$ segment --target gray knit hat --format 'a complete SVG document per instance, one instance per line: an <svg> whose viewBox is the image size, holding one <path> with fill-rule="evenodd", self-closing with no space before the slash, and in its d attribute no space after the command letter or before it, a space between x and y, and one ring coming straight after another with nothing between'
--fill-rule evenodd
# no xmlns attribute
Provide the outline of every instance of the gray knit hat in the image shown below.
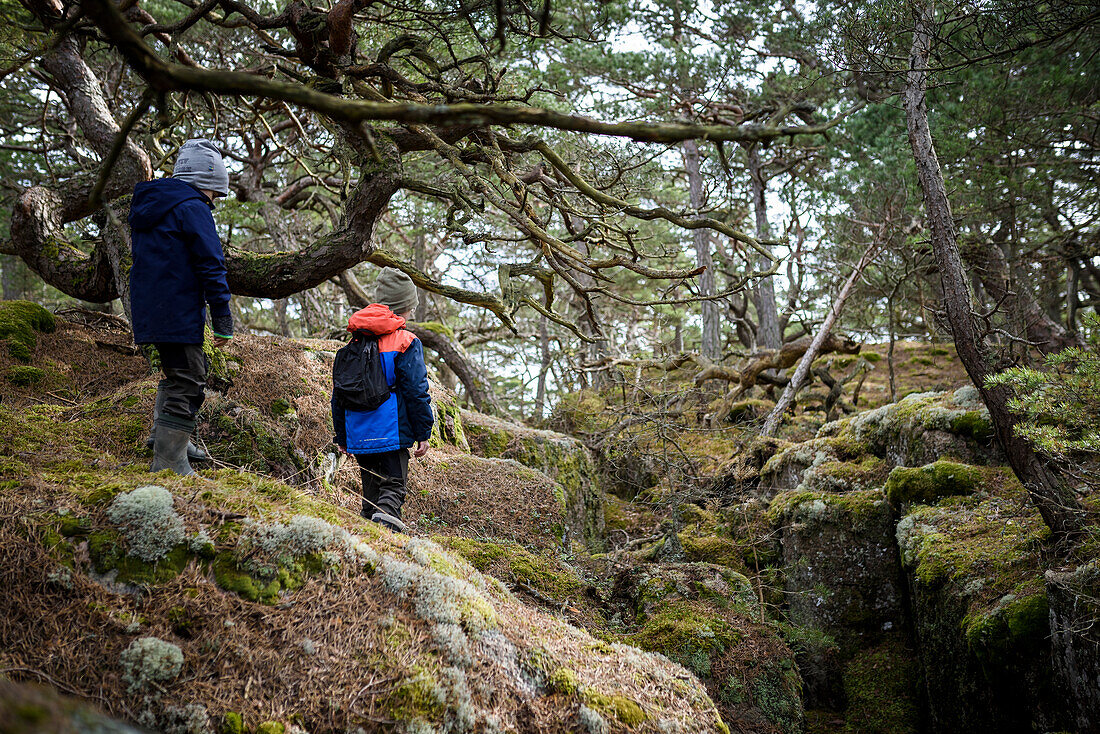
<svg viewBox="0 0 1100 734"><path fill-rule="evenodd" d="M408 275L399 270L391 268L383 268L376 281L375 302L387 306L396 314L400 314L414 310L419 303L419 299L416 286Z"/></svg>
<svg viewBox="0 0 1100 734"><path fill-rule="evenodd" d="M201 138L187 140L181 147L174 166L173 177L191 184L197 188L211 190L224 196L229 194L229 182L221 151L209 140Z"/></svg>

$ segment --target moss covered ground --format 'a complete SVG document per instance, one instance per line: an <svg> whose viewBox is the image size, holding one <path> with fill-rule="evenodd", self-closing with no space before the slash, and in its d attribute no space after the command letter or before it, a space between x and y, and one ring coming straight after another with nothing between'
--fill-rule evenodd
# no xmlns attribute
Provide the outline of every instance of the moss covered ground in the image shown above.
<svg viewBox="0 0 1100 734"><path fill-rule="evenodd" d="M9 591L0 602L0 619L21 619L20 626L0 625L0 668L30 670L82 696L104 701L107 713L158 731L192 724L241 732L375 729L382 720L390 730L425 731L463 720L469 730L517 730L517 717L538 731L574 731L581 710L595 712L616 731L722 731L724 727L704 687L667 659L593 637L532 604L442 545L381 530L332 498L339 489L319 479L294 485L259 471L216 465L191 478L147 473L145 443L155 382L135 353L132 377L92 391L78 377L62 400L0 404L0 579ZM582 578L539 555L540 542L494 546L464 538L458 521L453 543L479 564L500 565L502 580L550 593L583 596ZM559 545L563 525L550 478L513 462L473 457L456 449L440 449L434 464L469 462L473 475L493 466L500 488L485 482L481 492L525 491L515 478L528 482L526 512L540 507L536 486L547 501L546 518L488 519L491 528L524 536L544 524ZM133 536L141 512L119 526L111 509L148 485L160 487L171 497L170 514L181 522L183 541L138 559L154 538ZM146 637L183 657L178 673L168 667L163 683L127 694L123 652ZM227 397L267 427L290 418L268 393L245 401L233 391L250 383L249 356L237 351L226 354L234 385ZM316 396L308 382L283 381L279 393L293 406L299 435L308 429ZM577 686L569 696L545 684L546 669L576 670ZM419 519L442 497L428 492L416 510ZM273 359L312 359L296 346ZM95 336L87 335L85 356L95 355ZM465 505L466 514L484 514L488 506Z"/></svg>

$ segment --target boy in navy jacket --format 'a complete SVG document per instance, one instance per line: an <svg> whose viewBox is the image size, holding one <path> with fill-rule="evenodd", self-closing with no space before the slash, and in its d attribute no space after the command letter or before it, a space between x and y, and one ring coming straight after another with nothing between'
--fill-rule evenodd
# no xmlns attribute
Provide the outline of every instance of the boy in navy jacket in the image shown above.
<svg viewBox="0 0 1100 734"><path fill-rule="evenodd" d="M203 398L208 365L203 350L206 304L210 306L214 343L221 347L234 335L225 259L212 214L214 198L228 195L228 175L219 149L206 139L190 139L181 148L171 177L136 184L130 210L133 264L130 273L131 310L135 344L155 344L165 376L158 385L152 440L154 456L150 471L170 469L182 475L194 474L188 459L209 458L189 442Z"/></svg>
<svg viewBox="0 0 1100 734"><path fill-rule="evenodd" d="M378 347L387 382L393 390L386 402L374 411L355 411L340 407L333 396L332 405L335 442L342 453L354 455L360 467L363 485L363 516L396 531L403 531L405 526L401 519L401 509L405 498L410 448L414 447L413 456L420 457L426 455L434 421L422 348L419 338L403 328L407 319L418 303L416 287L407 275L397 270L386 268L379 276L376 289L376 302L353 314L347 326L349 331L368 331L378 336Z"/></svg>

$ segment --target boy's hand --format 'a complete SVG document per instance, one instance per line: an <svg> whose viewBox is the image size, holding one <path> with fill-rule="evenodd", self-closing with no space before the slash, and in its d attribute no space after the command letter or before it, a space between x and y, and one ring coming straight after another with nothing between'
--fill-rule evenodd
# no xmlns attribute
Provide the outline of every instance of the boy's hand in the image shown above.
<svg viewBox="0 0 1100 734"><path fill-rule="evenodd" d="M231 341L231 337L219 336L213 336L212 341L213 345L218 348L223 348Z"/></svg>
<svg viewBox="0 0 1100 734"><path fill-rule="evenodd" d="M351 456L351 455L344 446L341 446L337 444L336 447L339 453L344 455L347 456Z"/></svg>
<svg viewBox="0 0 1100 734"><path fill-rule="evenodd" d="M418 458L424 456L428 452L429 446L428 441L417 441L413 456Z"/></svg>

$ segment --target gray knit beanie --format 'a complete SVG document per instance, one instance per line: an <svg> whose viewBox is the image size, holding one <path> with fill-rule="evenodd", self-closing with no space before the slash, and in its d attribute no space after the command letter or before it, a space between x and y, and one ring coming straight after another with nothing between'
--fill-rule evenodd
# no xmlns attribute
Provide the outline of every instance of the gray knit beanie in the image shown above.
<svg viewBox="0 0 1100 734"><path fill-rule="evenodd" d="M396 314L400 314L414 310L419 302L417 289L411 278L403 272L392 268L384 268L376 280L375 302L387 306Z"/></svg>
<svg viewBox="0 0 1100 734"><path fill-rule="evenodd" d="M191 184L200 189L211 190L224 196L229 194L229 182L221 151L209 140L202 138L188 140L181 146L174 166L173 177Z"/></svg>

